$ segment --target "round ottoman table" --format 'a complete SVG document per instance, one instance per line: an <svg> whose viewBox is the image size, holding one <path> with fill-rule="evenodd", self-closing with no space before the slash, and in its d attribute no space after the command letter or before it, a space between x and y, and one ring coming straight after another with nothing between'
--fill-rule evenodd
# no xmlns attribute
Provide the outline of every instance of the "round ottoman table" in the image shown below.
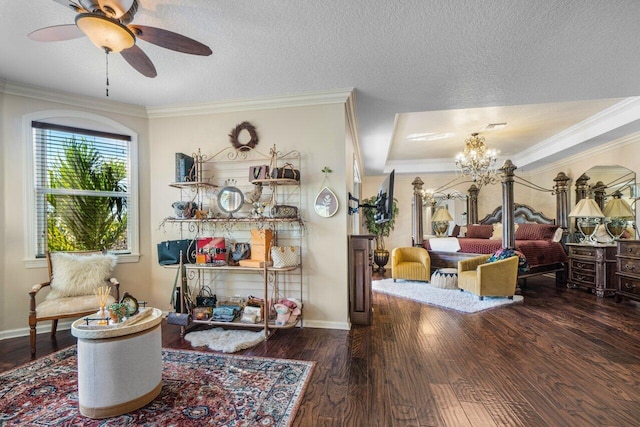
<svg viewBox="0 0 640 427"><path fill-rule="evenodd" d="M155 308L147 308L148 312L135 321L133 317L121 325L96 327L87 326L84 318L73 322L71 332L77 339L78 391L79 411L86 417L99 419L117 416L141 408L153 400L162 390L162 354L161 329L162 311Z"/></svg>
<svg viewBox="0 0 640 427"><path fill-rule="evenodd" d="M435 271L432 275L430 284L434 287L448 289L458 289L457 283L458 279L458 270L455 268L442 268Z"/></svg>

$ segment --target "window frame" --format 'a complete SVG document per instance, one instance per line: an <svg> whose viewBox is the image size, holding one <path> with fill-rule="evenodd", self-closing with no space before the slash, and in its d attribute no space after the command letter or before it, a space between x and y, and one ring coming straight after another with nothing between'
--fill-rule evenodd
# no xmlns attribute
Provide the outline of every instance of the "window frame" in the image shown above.
<svg viewBox="0 0 640 427"><path fill-rule="evenodd" d="M44 122L64 126L70 126L86 130L93 131L116 133L131 137L127 169L130 171L129 193L130 197L128 209L129 221L129 228L128 232L130 253L122 254L117 254L119 263L137 262L140 256L139 249L139 210L138 161L138 140L137 133L123 125L106 117L86 112L71 110L48 110L23 116L23 143L25 164L23 181L24 185L25 219L24 263L26 268L37 268L46 266L46 259L36 257L37 245L37 231L36 194L34 184L35 157L32 121Z"/></svg>

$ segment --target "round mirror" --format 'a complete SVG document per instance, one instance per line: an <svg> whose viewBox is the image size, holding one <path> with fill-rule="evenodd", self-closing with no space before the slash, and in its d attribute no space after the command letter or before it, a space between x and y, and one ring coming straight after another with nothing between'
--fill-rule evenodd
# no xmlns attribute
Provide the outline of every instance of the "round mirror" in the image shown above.
<svg viewBox="0 0 640 427"><path fill-rule="evenodd" d="M231 213L236 212L241 209L244 203L244 196L242 192L237 188L228 186L221 189L218 195L218 203L219 207L223 212L231 214Z"/></svg>

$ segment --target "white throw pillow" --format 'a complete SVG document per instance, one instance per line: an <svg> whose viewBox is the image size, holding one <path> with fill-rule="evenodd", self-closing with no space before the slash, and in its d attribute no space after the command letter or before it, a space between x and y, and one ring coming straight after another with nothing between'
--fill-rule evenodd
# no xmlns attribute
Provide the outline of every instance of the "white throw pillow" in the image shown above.
<svg viewBox="0 0 640 427"><path fill-rule="evenodd" d="M560 242L562 239L564 231L562 228L558 228L555 233L552 239L553 242Z"/></svg>
<svg viewBox="0 0 640 427"><path fill-rule="evenodd" d="M110 278L111 273L117 262L117 256L109 254L104 255L100 254L80 255L65 253L51 253L52 272L51 289L46 298L47 299L88 295L93 295L96 288L107 285L106 281Z"/></svg>
<svg viewBox="0 0 640 427"><path fill-rule="evenodd" d="M492 240L502 240L502 230L503 228L502 223L497 223L493 224L493 233L491 237L489 238Z"/></svg>

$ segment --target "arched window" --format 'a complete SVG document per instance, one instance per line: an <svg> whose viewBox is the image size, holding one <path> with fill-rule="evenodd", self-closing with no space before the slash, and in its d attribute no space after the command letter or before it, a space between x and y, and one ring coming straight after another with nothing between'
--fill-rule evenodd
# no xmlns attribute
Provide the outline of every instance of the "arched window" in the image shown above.
<svg viewBox="0 0 640 427"><path fill-rule="evenodd" d="M137 135L116 122L101 116L75 111L51 111L24 116L24 127L28 129L30 153L27 157L31 190L28 196L29 216L27 238L27 261L43 257L46 251L105 250L125 257L132 255L137 259L138 252L137 185Z"/></svg>

